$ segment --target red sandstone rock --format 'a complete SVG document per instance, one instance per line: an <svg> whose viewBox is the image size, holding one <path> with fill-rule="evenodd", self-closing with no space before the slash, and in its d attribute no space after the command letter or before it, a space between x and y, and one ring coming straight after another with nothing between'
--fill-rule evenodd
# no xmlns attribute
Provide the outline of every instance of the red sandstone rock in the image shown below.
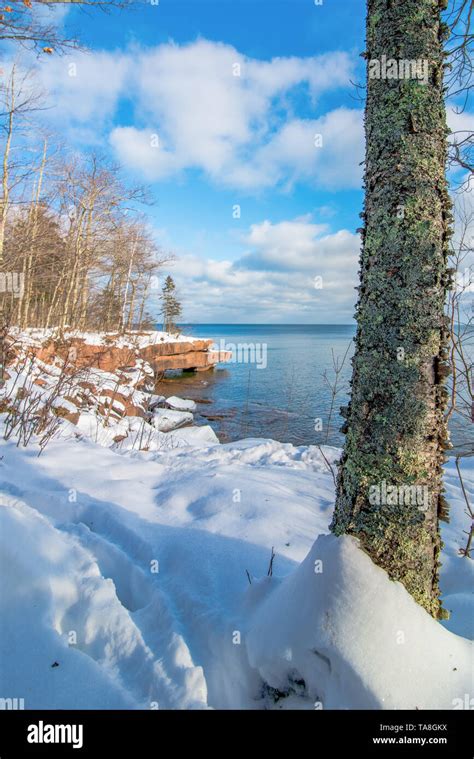
<svg viewBox="0 0 474 759"><path fill-rule="evenodd" d="M142 359L150 363L155 373L159 373L168 370L193 369L209 369L217 363L230 360L232 354L228 351L210 351L213 341L209 339L187 341L155 343L142 348L128 347L119 347L113 344L111 337L105 345L88 344L82 337L71 337L64 341L50 340L41 345L28 347L28 351L46 364L51 364L58 357L65 362L70 371L83 368L96 368L112 373L135 365L137 359ZM144 373L143 382L147 379Z"/></svg>
<svg viewBox="0 0 474 759"><path fill-rule="evenodd" d="M109 389L100 390L100 388L94 391L94 395L102 397L104 396L110 399L110 401L100 405L105 409L105 414L112 404L112 410L118 417L131 416L138 416L144 418L146 415L142 406L133 403L131 397ZM101 411L100 406L98 411Z"/></svg>

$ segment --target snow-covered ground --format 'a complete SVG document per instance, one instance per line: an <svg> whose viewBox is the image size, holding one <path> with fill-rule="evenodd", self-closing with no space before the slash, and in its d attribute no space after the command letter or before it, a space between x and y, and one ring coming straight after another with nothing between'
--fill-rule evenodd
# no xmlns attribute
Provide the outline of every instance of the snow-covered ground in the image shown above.
<svg viewBox="0 0 474 759"><path fill-rule="evenodd" d="M0 444L0 698L24 698L26 708L237 709L293 708L440 709L464 708L472 697L472 634L473 630L472 561L459 555L468 524L454 464L446 465L446 485L452 521L443 527L442 586L445 607L452 612L450 620L438 624L362 552L353 538L328 535L335 484L317 447L298 447L269 440L245 440L220 446L210 427L180 426L192 422L192 412L177 398L173 410L164 408L164 398L150 395L131 378L143 377L143 366L124 377L100 377L98 399L86 398L75 423L65 418L39 458L36 437L24 448L14 435ZM150 410L146 418L124 415L116 391L123 401ZM45 399L54 383L53 369L38 364ZM70 386L56 404L78 411L77 400ZM466 488L474 492L474 467L468 458L463 466ZM21 379L34 394L33 381L37 374L28 370ZM340 452L325 447L325 459L335 463ZM11 392L15 376L11 369L5 392ZM114 390L107 406L99 393Z"/></svg>
<svg viewBox="0 0 474 759"><path fill-rule="evenodd" d="M73 339L80 340L87 345L104 346L111 344L118 348L133 348L142 349L153 345L165 343L191 343L199 340L199 338L175 333L176 334L155 330L144 330L140 332L133 332L126 334L119 334L115 332L87 332L65 329L62 336L66 340ZM37 345L58 337L58 330L54 328L47 329L41 328L31 328L25 329L11 328L9 332L14 339L20 339L23 345Z"/></svg>
<svg viewBox="0 0 474 759"><path fill-rule="evenodd" d="M451 465L447 469L453 521L444 528L445 547L442 575L446 606L454 611L443 627L416 605L400 584L390 582L350 538L338 539L326 535L333 502L333 484L317 448L296 448L271 441L251 440L205 448L176 448L164 452L124 454L73 436L52 441L39 459L33 446L21 450L8 441L1 450L1 643L0 666L1 696L24 697L26 708L320 708L451 708L470 691L471 648L466 639L472 619L472 562L456 555L465 525L459 491ZM275 551L272 577L267 577L272 546ZM328 448L325 454L335 459L337 452ZM473 470L466 481L473 487Z"/></svg>

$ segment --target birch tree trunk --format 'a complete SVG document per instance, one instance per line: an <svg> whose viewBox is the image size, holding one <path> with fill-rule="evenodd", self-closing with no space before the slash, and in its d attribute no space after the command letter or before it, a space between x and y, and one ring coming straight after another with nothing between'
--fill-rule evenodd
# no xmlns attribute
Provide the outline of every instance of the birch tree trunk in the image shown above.
<svg viewBox="0 0 474 759"><path fill-rule="evenodd" d="M42 187L44 173L47 155L47 140L45 139L43 143L43 152L35 191L32 206L30 211L28 245L29 247L25 260L23 272L25 280L25 293L19 304L19 322L22 327L27 327L29 323L29 314L31 303L33 285L32 276L33 262L36 252L35 247L37 238L38 216L38 211L41 199Z"/></svg>
<svg viewBox="0 0 474 759"><path fill-rule="evenodd" d="M367 68L365 204L359 295L356 316L358 323L350 405L342 411L347 420L343 428L347 435L339 473L336 507L331 530L337 534L348 533L359 538L361 546L393 579L401 581L416 600L435 617L445 616L439 601L438 575L440 546L439 519L448 515L441 482L445 448L449 445L443 416L447 395L444 383L449 370L446 363L448 330L443 308L450 279L447 263L451 216L446 179L446 125L443 83L445 26L439 21L443 0L368 0L367 31Z"/></svg>
<svg viewBox="0 0 474 759"><path fill-rule="evenodd" d="M3 263L4 242L6 222L9 205L10 185L9 166L11 145L13 133L13 128L14 116L16 105L16 91L15 87L16 65L12 66L10 79L7 85L7 96L6 103L8 110L5 146L3 154L2 167L2 196L0 200L0 264Z"/></svg>

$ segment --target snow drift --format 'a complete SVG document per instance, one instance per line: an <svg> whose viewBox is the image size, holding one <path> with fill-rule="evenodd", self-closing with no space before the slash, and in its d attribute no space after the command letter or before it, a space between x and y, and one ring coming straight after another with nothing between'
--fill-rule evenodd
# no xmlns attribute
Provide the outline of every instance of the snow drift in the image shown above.
<svg viewBox="0 0 474 759"><path fill-rule="evenodd" d="M472 646L468 641L447 631L415 602L400 583L391 581L358 546L352 537L319 536L305 560L285 581L258 605L245 639L250 665L258 670L263 680L283 696L300 693L318 708L343 709L450 709L472 689Z"/></svg>

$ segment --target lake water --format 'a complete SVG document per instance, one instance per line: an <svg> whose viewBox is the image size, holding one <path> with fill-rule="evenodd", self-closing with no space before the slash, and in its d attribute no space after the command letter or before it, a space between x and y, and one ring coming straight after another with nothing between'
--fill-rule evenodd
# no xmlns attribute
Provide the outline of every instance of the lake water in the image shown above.
<svg viewBox="0 0 474 759"><path fill-rule="evenodd" d="M219 347L233 349L235 362L220 365L212 371L174 377L164 382L164 392L211 402L198 404L200 422L207 419L222 441L234 440L244 437L268 437L298 445L325 442L340 446L343 436L337 431L343 422L336 412L346 399L351 367L348 354L345 366L340 376L340 385L332 424L327 428L332 396L323 376L325 371L332 382L332 353L341 360L348 348L352 351L352 340L356 330L353 326L273 325L185 325L182 333L205 338L212 338Z"/></svg>
<svg viewBox="0 0 474 759"><path fill-rule="evenodd" d="M199 424L209 422L222 442L249 437L266 437L296 445L326 443L338 446L343 444L343 436L339 431L343 421L339 414L339 407L347 403L352 366L350 360L353 352L355 325L184 325L183 334L213 339L219 348L233 348L235 362L223 364L211 371L180 375L166 379L163 383L163 395L173 394L199 401L196 420ZM334 383L333 358L341 363L347 351L346 359L338 380L338 388L331 417L332 392L328 383ZM453 443L472 437L472 426L467 427L454 420L451 431Z"/></svg>

